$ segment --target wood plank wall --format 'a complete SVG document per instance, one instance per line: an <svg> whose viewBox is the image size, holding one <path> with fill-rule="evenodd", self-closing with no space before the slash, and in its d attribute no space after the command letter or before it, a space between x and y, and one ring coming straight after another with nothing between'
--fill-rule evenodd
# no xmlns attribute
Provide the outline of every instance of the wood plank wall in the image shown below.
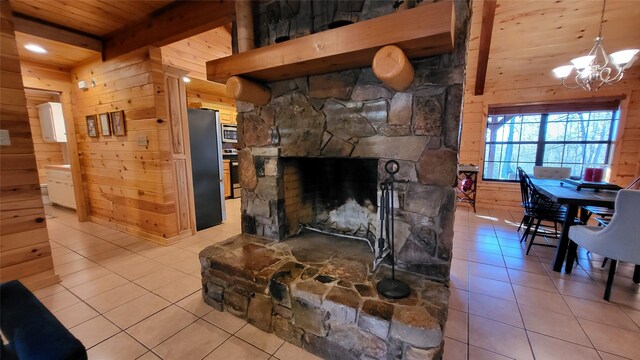
<svg viewBox="0 0 640 360"><path fill-rule="evenodd" d="M188 70L188 76L198 79L206 80L206 61L207 61L231 55L231 35L222 27L220 27L162 47L162 57L163 63L183 69Z"/></svg>
<svg viewBox="0 0 640 360"><path fill-rule="evenodd" d="M94 61L72 69L73 82L84 80L88 83L94 78L96 86L85 91L73 87L72 94L73 113L77 134L79 155L89 208L90 219L161 243L168 243L178 235L178 228L174 198L174 181L170 162L171 156L170 126L167 117L164 87L164 75L159 48L148 47L106 62ZM126 125L126 136L103 136L92 138L88 136L85 116L124 109ZM138 138L147 136L148 142L146 146L137 145Z"/></svg>
<svg viewBox="0 0 640 360"><path fill-rule="evenodd" d="M11 146L1 146L0 158L0 281L19 279L27 286L33 289L53 284L60 279L54 272L50 244L40 190L34 146L32 141L28 115L10 8L8 2L2 1L0 5L1 38L0 55L0 128L10 130Z"/></svg>
<svg viewBox="0 0 640 360"><path fill-rule="evenodd" d="M60 98L59 94L48 92L25 89L28 113L34 147L40 184L46 184L48 181L46 175L45 165L55 165L64 164L63 147L63 143L47 142L43 140L39 113L37 105L47 102L60 102Z"/></svg>
<svg viewBox="0 0 640 360"><path fill-rule="evenodd" d="M549 85L554 79L545 82L538 76L533 76L529 79L519 78L516 83L492 81L489 73L484 96L473 96L475 82L481 20L481 16L473 16L472 20L466 74L466 86L464 98L460 156L460 164L476 164L482 166L484 154L484 140L488 107L493 104L501 104L565 100L604 96L626 96L621 105L619 133L618 139L616 140L610 180L624 187L640 174L640 66L632 67L625 75L625 79L616 85L603 87L596 93L589 93L579 89L570 90L557 85ZM477 206L486 208L507 209L521 209L520 205L521 201L518 184L484 181L480 179L478 183ZM473 14L482 14L482 1L473 1Z"/></svg>

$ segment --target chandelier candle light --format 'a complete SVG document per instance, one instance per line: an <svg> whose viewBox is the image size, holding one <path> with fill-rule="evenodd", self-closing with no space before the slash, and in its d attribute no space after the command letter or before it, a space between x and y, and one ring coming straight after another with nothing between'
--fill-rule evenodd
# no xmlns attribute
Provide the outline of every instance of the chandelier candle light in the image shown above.
<svg viewBox="0 0 640 360"><path fill-rule="evenodd" d="M637 58L638 49L626 49L608 55L604 49L602 43L603 39L602 34L606 1L604 0L602 10L598 35L595 39L595 44L587 55L575 58L571 61L573 65L566 65L558 67L553 70L554 75L562 80L563 85L568 88L574 88L581 87L587 91L596 91L604 84L611 85L620 81L623 77L624 71L630 67ZM572 75L574 68L576 73L574 79L575 83L567 83L566 79Z"/></svg>

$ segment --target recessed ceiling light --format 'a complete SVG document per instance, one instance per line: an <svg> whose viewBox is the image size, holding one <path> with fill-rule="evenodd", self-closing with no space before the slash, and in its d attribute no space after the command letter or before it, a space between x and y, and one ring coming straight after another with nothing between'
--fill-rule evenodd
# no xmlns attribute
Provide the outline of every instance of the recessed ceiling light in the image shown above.
<svg viewBox="0 0 640 360"><path fill-rule="evenodd" d="M190 78L185 76L184 78L183 76L183 80L185 83L189 83L191 80Z"/></svg>
<svg viewBox="0 0 640 360"><path fill-rule="evenodd" d="M35 44L26 44L24 47L28 50L36 53L43 54L47 53L47 50L40 46Z"/></svg>

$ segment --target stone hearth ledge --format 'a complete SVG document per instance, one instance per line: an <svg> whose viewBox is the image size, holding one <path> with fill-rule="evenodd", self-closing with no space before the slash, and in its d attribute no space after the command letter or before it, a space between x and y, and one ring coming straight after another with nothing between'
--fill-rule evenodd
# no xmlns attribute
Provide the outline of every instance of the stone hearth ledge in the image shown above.
<svg viewBox="0 0 640 360"><path fill-rule="evenodd" d="M411 360L438 359L442 356L443 334L447 313L449 290L444 284L431 281L420 275L403 271L396 271L396 276L411 285L411 294L409 298L398 300L387 299L377 293L375 286L379 280L391 272L385 265L370 273L370 252L363 251L361 243L321 234L314 234L280 242L270 239L249 235L238 235L202 250L199 255L202 268L203 300L218 311L226 311L247 321L258 328L275 334L284 340L326 359L394 359ZM334 247L323 251L323 246L309 246L309 241L331 242Z"/></svg>

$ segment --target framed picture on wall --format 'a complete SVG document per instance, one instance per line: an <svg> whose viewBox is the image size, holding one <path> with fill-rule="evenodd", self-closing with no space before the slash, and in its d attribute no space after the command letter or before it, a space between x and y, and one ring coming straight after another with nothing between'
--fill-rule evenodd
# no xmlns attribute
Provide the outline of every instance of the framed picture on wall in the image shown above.
<svg viewBox="0 0 640 360"><path fill-rule="evenodd" d="M86 116L87 130L88 136L91 137L98 137L97 121L96 116L97 115L88 115L90 116Z"/></svg>
<svg viewBox="0 0 640 360"><path fill-rule="evenodd" d="M125 124L124 113L123 109L119 111L111 112L110 115L111 122L113 131L113 135L118 136L122 136L126 135Z"/></svg>
<svg viewBox="0 0 640 360"><path fill-rule="evenodd" d="M100 125L100 131L103 136L111 136L111 127L110 118L108 113L100 113L102 114L98 114L98 118Z"/></svg>

